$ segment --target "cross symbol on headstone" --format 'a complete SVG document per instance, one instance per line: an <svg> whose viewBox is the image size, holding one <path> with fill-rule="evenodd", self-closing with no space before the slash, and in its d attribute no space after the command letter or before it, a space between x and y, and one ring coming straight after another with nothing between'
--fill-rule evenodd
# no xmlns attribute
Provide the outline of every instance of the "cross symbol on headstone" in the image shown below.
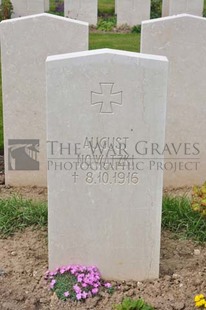
<svg viewBox="0 0 206 310"><path fill-rule="evenodd" d="M114 83L100 83L100 85L101 93L93 92L92 90L91 95L91 104L94 105L99 104L101 105L100 109L100 113L113 113L113 104L123 105L122 104L122 91L114 93L113 94L113 89Z"/></svg>

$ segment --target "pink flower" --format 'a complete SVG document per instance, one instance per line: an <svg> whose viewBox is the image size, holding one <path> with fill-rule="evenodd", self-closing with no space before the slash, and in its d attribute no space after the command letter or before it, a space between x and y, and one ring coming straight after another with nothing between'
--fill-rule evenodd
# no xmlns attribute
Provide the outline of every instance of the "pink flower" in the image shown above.
<svg viewBox="0 0 206 310"><path fill-rule="evenodd" d="M65 269L63 266L60 270L60 273L63 274L64 274L66 270Z"/></svg>
<svg viewBox="0 0 206 310"><path fill-rule="evenodd" d="M53 279L50 284L50 288L53 289L55 284L56 284L56 280Z"/></svg>
<svg viewBox="0 0 206 310"><path fill-rule="evenodd" d="M68 291L64 293L64 296L67 297L70 295Z"/></svg>
<svg viewBox="0 0 206 310"><path fill-rule="evenodd" d="M71 274L75 274L77 270L75 269L77 268L73 268L70 270Z"/></svg>
<svg viewBox="0 0 206 310"><path fill-rule="evenodd" d="M81 300L82 296L82 295L83 294L80 293L76 294L76 296L77 300Z"/></svg>
<svg viewBox="0 0 206 310"><path fill-rule="evenodd" d="M84 291L83 290L82 297L84 299L86 299L88 294Z"/></svg>
<svg viewBox="0 0 206 310"><path fill-rule="evenodd" d="M83 278L81 274L77 276L77 281L81 283L83 281L82 277ZM83 274L83 276L84 276L84 275Z"/></svg>
<svg viewBox="0 0 206 310"><path fill-rule="evenodd" d="M93 294L97 294L98 292L98 288L93 288L92 291Z"/></svg>
<svg viewBox="0 0 206 310"><path fill-rule="evenodd" d="M109 283L105 283L104 286L107 288L111 288L113 286Z"/></svg>
<svg viewBox="0 0 206 310"><path fill-rule="evenodd" d="M77 294L81 293L81 289L77 284L73 286L74 291L75 289L76 294Z"/></svg>

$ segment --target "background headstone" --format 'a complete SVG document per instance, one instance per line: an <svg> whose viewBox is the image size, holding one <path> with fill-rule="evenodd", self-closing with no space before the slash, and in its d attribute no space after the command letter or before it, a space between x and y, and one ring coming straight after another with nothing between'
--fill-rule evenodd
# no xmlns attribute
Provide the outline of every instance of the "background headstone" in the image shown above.
<svg viewBox="0 0 206 310"><path fill-rule="evenodd" d="M201 16L203 15L204 5L204 0L163 0L162 12L162 16L168 16L175 15L183 13L192 14L194 15Z"/></svg>
<svg viewBox="0 0 206 310"><path fill-rule="evenodd" d="M142 21L150 19L150 14L151 0L115 0L117 1L116 6L117 22L117 26L120 26L126 24L130 26L139 25L140 25Z"/></svg>
<svg viewBox="0 0 206 310"><path fill-rule="evenodd" d="M115 0L115 14L117 14L117 0Z"/></svg>
<svg viewBox="0 0 206 310"><path fill-rule="evenodd" d="M46 6L45 5L45 0L12 0L13 8L14 12L12 15L12 17L19 17L31 15L36 14L44 13L45 11Z"/></svg>
<svg viewBox="0 0 206 310"><path fill-rule="evenodd" d="M45 8L45 12L49 11L50 9L50 0L44 0Z"/></svg>
<svg viewBox="0 0 206 310"><path fill-rule="evenodd" d="M204 183L206 174L206 141L205 137L206 127L205 117L206 113L206 93L205 89L206 81L206 56L205 58L206 43L203 38L206 31L206 19L190 15L183 14L177 16L169 17L143 22L142 27L142 33L141 52L151 54L168 56L170 67L169 73L168 100L166 126L166 142L170 147L172 155L167 152L167 158L168 165L165 171L165 186L171 186L176 187L189 186ZM171 143L174 143L178 151L176 155ZM178 165L175 172L175 164ZM173 166L168 163L172 162ZM179 149L180 142L182 144Z"/></svg>
<svg viewBox="0 0 206 310"><path fill-rule="evenodd" d="M47 56L57 54L68 52L79 51L88 49L88 24L67 19L66 18L44 13L43 14L3 21L0 28L1 34L2 79L3 101L4 133L5 167L5 172L6 184L15 185L31 185L46 186L47 163L46 160L46 93L45 70L45 63Z"/></svg>
<svg viewBox="0 0 206 310"><path fill-rule="evenodd" d="M162 17L169 16L169 8L170 0L162 0Z"/></svg>
<svg viewBox="0 0 206 310"><path fill-rule="evenodd" d="M151 171L148 166L148 160L142 159L145 167L143 171L137 170L138 160L135 158L132 165L132 156L138 157L135 151L135 146L138 139L152 141L153 139L163 147L164 143L164 135L168 65L166 58L105 49L94 51L55 56L47 58L47 85L48 141L56 141L48 144L48 155L49 167L48 174L49 196L49 269L66 264L73 264L96 265L100 270L103 276L108 279L129 280L138 280L158 278L159 270L160 238L163 171ZM129 158L124 160L121 156Z"/></svg>
<svg viewBox="0 0 206 310"><path fill-rule="evenodd" d="M91 25L95 25L97 24L98 6L98 0L64 0L64 13L65 17L67 17L78 20L87 22Z"/></svg>

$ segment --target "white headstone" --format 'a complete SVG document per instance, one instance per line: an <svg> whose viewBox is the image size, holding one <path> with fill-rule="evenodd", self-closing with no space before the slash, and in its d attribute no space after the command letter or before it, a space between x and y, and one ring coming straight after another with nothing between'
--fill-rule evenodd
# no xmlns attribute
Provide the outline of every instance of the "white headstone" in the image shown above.
<svg viewBox="0 0 206 310"><path fill-rule="evenodd" d="M168 16L175 15L183 13L192 14L194 15L201 16L203 15L204 5L204 0L163 0L162 12L162 16Z"/></svg>
<svg viewBox="0 0 206 310"><path fill-rule="evenodd" d="M117 7L118 3L117 5L117 0L115 0L115 14L117 14Z"/></svg>
<svg viewBox="0 0 206 310"><path fill-rule="evenodd" d="M12 0L13 8L14 12L12 15L12 17L19 17L31 15L36 14L44 13L45 11L45 0Z"/></svg>
<svg viewBox="0 0 206 310"><path fill-rule="evenodd" d="M170 0L162 0L162 17L169 16L169 8Z"/></svg>
<svg viewBox="0 0 206 310"><path fill-rule="evenodd" d="M98 6L98 1L96 0L64 0L64 9L65 17L67 17L78 20L87 22L91 25L95 25L97 24Z"/></svg>
<svg viewBox="0 0 206 310"><path fill-rule="evenodd" d="M49 195L49 265L51 269L66 264L74 264L95 265L101 270L103 277L108 279L127 280L138 280L149 279L158 277L159 271L160 237L162 193L162 171L151 171L148 166L148 161L143 159L140 163L135 148L138 139L155 140L162 146L164 145L164 134L168 64L166 58L107 49L49 57L47 61L47 90L48 136L48 153L49 169L48 173Z"/></svg>
<svg viewBox="0 0 206 310"><path fill-rule="evenodd" d="M1 37L1 46L3 89L4 139L5 161L5 170L6 184L17 186L20 185L31 185L46 186L47 163L46 162L46 96L45 65L46 58L50 55L76 51L87 50L88 46L88 24L67 19L66 18L44 13L43 14L3 21L0 25Z"/></svg>
<svg viewBox="0 0 206 310"><path fill-rule="evenodd" d="M206 171L206 138L205 140L206 124L205 118L206 112L206 93L205 89L206 81L206 56L205 58L206 43L203 39L206 29L206 19L189 15L183 14L181 15L148 21L142 24L142 33L141 52L150 54L161 55L167 56L170 64L168 92L168 101L166 127L166 143L169 145L170 151L166 150L164 155L168 158L165 161L165 186L181 187L184 186L192 186L197 183L200 184L205 181ZM174 143L175 151L172 144Z"/></svg>
<svg viewBox="0 0 206 310"><path fill-rule="evenodd" d="M46 12L50 10L50 0L44 0L45 10L44 11Z"/></svg>
<svg viewBox="0 0 206 310"><path fill-rule="evenodd" d="M129 26L140 25L142 21L150 19L150 14L151 0L116 0L117 2L116 6L117 20L117 26L120 26L126 24Z"/></svg>

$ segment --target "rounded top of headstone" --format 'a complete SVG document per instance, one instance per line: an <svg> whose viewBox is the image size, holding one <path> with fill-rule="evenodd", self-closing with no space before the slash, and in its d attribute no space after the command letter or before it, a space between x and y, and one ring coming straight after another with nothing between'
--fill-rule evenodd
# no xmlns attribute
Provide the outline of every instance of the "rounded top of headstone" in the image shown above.
<svg viewBox="0 0 206 310"><path fill-rule="evenodd" d="M186 19L201 20L206 21L206 19L202 17L195 15L183 13L184 14L180 14L169 16L164 17L155 19L147 20L142 22L142 25L153 23L159 23L173 20L182 19Z"/></svg>
<svg viewBox="0 0 206 310"><path fill-rule="evenodd" d="M81 21L68 18L47 13L40 13L42 14L37 14L20 17L10 19L1 21L1 24L8 23L25 22L23 21L34 19L34 20L38 19L51 20L58 20L62 21L79 25L89 26L90 25L86 22L83 22Z"/></svg>
<svg viewBox="0 0 206 310"><path fill-rule="evenodd" d="M110 58L113 58L114 56L118 56L122 58L127 57L138 59L144 59L161 61L166 62L168 61L166 57L164 56L159 56L146 54L131 52L119 50L104 48L106 49L101 49L86 51L57 55L49 56L46 61L49 62L63 60L75 58L84 58L99 56L106 56Z"/></svg>

